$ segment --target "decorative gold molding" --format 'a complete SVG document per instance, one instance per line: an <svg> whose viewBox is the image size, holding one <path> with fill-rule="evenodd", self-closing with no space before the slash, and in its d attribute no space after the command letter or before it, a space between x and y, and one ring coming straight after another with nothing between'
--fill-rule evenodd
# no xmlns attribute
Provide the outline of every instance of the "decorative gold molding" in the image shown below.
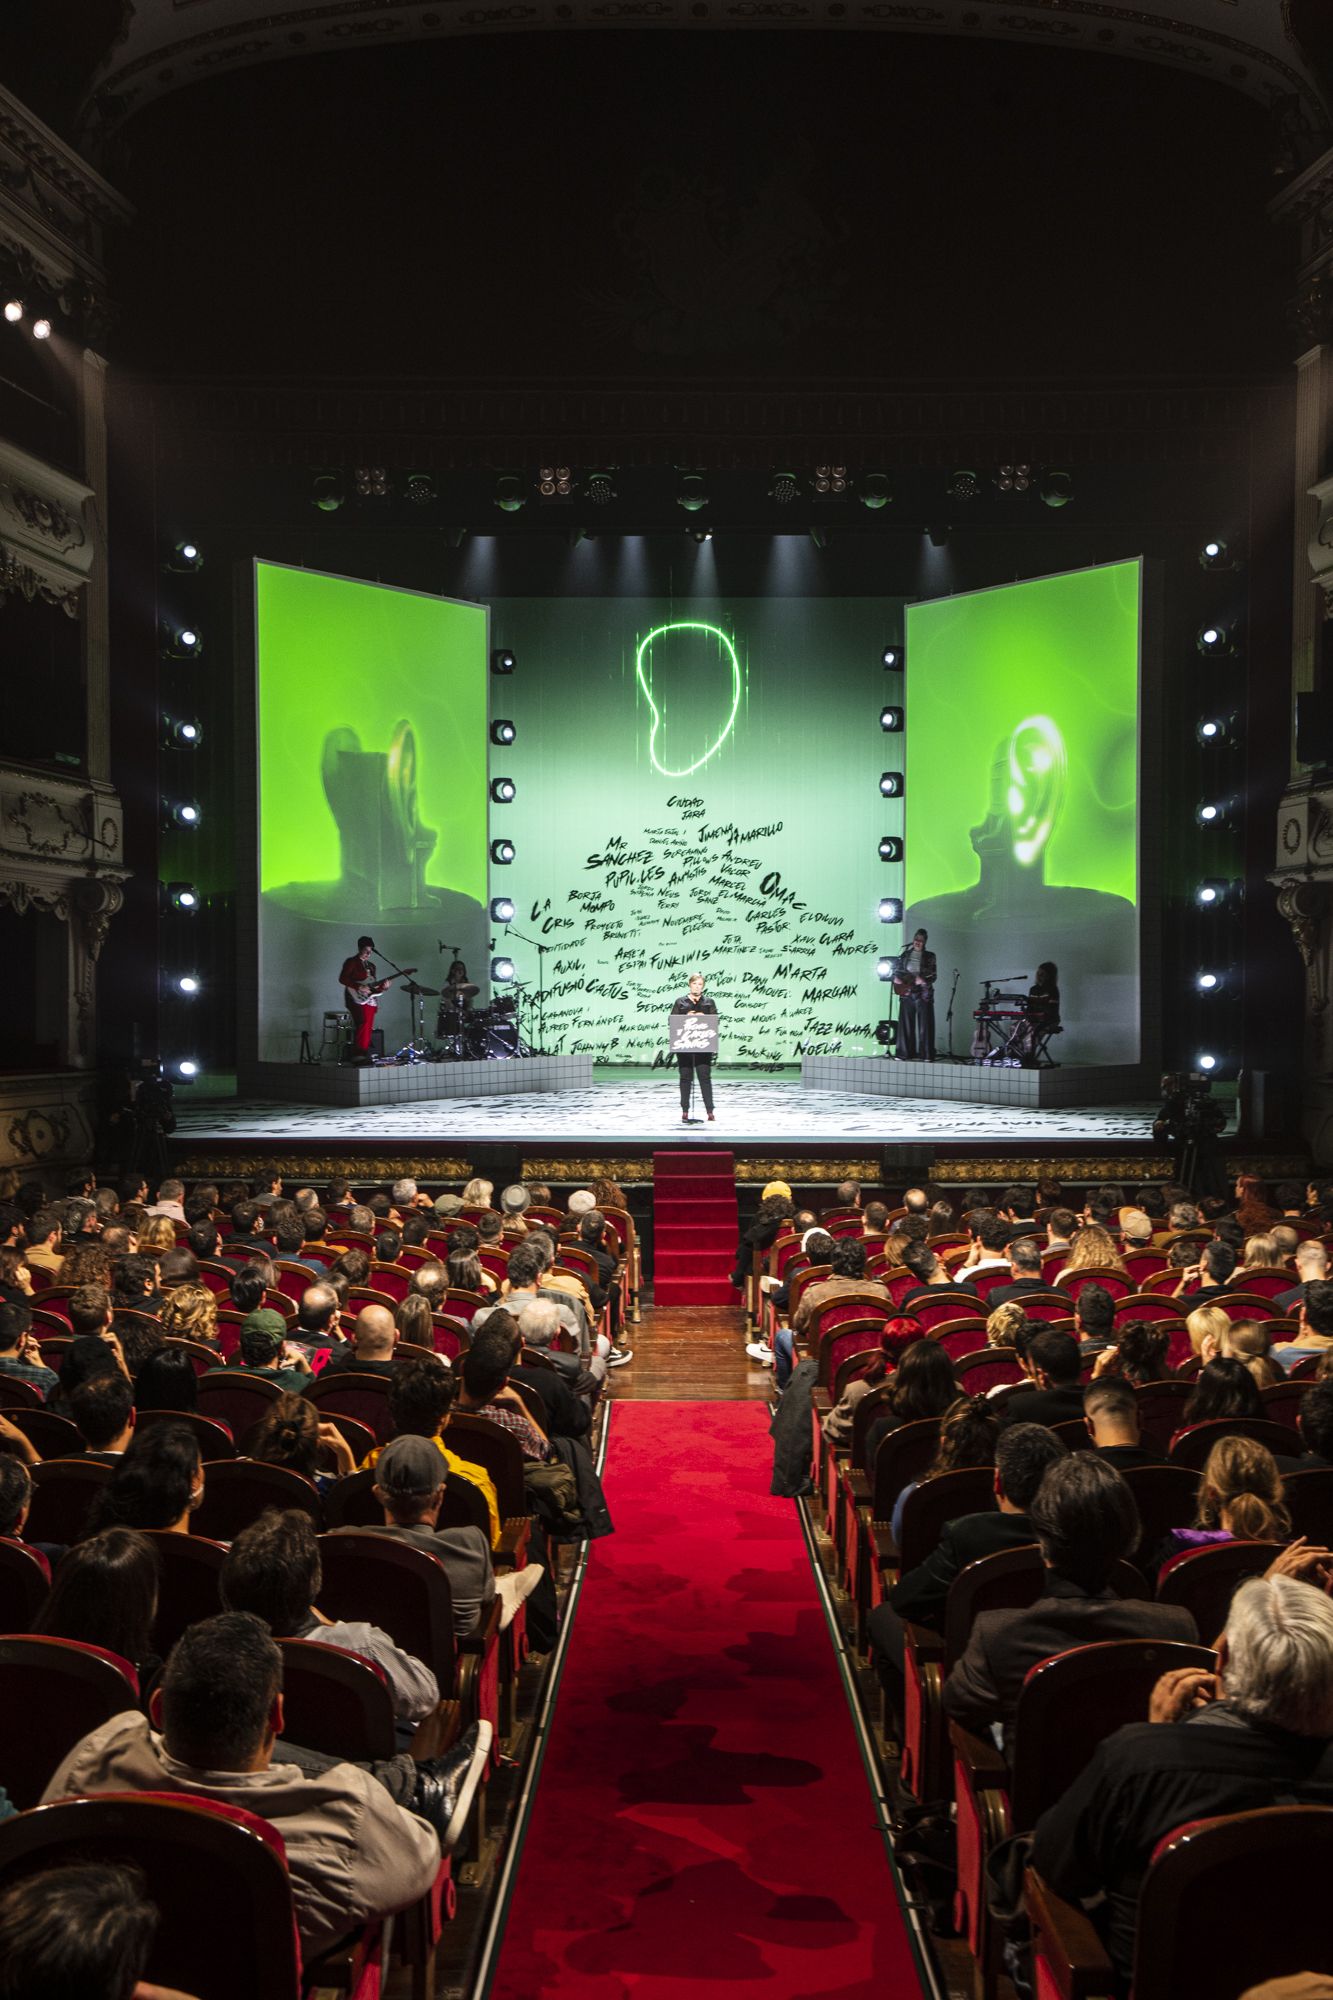
<svg viewBox="0 0 1333 2000"><path fill-rule="evenodd" d="M275 1171L291 1182L344 1177L357 1186L379 1181L392 1182L409 1169L417 1178L432 1181L466 1181L473 1172L469 1161L447 1156L411 1156L405 1152L393 1157L278 1154L271 1152L212 1154L199 1152L173 1158L174 1170L185 1179L250 1178L262 1171Z"/></svg>

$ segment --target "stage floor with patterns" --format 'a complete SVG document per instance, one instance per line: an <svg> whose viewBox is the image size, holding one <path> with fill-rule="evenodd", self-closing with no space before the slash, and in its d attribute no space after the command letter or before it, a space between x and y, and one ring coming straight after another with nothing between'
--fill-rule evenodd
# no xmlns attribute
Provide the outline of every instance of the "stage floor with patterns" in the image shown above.
<svg viewBox="0 0 1333 2000"><path fill-rule="evenodd" d="M526 1147L592 1145L836 1146L840 1144L1027 1145L1082 1143L1148 1147L1155 1105L1039 1109L805 1089L795 1078L716 1080L716 1123L682 1126L673 1074L657 1078L596 1084L591 1089L438 1100L351 1109L228 1099L190 1101L178 1092L175 1149L196 1149L209 1143L295 1142L373 1146L518 1142Z"/></svg>

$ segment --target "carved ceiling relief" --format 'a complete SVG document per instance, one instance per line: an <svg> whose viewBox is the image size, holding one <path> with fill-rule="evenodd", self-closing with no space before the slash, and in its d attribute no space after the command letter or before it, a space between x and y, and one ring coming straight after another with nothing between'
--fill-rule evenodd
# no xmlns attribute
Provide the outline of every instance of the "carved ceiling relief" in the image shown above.
<svg viewBox="0 0 1333 2000"><path fill-rule="evenodd" d="M63 799L43 790L25 790L7 802L3 821L5 841L10 848L23 848L35 856L60 859L77 859L87 855L91 845L84 800L77 797Z"/></svg>
<svg viewBox="0 0 1333 2000"><path fill-rule="evenodd" d="M1333 1055L1333 1015L1329 1008L1330 978L1330 953L1333 949L1333 930L1330 926L1333 892L1327 883L1288 877L1277 885L1277 910L1289 924L1306 972L1306 1007L1307 1063L1314 1072L1327 1068Z"/></svg>
<svg viewBox="0 0 1333 2000"><path fill-rule="evenodd" d="M77 587L62 589L41 575L17 554L0 543L0 606L17 591L29 602L38 600L61 610L72 619L80 617L81 593Z"/></svg>

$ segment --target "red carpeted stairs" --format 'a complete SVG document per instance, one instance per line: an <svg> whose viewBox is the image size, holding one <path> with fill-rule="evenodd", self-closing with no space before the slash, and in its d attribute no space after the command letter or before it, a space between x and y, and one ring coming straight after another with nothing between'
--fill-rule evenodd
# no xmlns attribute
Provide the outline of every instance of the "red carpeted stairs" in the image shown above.
<svg viewBox="0 0 1333 2000"><path fill-rule="evenodd" d="M730 1281L738 1246L738 1214L733 1154L701 1148L654 1153L654 1305L736 1306L740 1300Z"/></svg>

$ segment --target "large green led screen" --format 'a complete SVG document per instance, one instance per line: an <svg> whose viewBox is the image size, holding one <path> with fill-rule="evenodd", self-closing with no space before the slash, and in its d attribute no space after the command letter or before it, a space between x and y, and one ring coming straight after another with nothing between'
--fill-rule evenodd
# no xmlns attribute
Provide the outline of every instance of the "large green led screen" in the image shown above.
<svg viewBox="0 0 1333 2000"><path fill-rule="evenodd" d="M1138 784L1141 564L1135 560L912 605L907 614L906 934L925 926L939 967L936 1009L939 1042L956 973L953 1052L968 1054L984 979L998 980L1006 993L1026 994L1041 961L1058 965L1063 1030L1051 1050L1061 1063L1130 1063L1139 1059Z"/></svg>
<svg viewBox="0 0 1333 2000"><path fill-rule="evenodd" d="M901 802L881 799L883 645L898 630L895 600L731 597L693 592L684 602L652 597L506 598L495 604L495 632L516 652L517 672L493 691L517 730L512 748L492 750L492 772L513 777L515 800L491 808L491 834L513 838L515 863L492 870L491 893L513 896L517 937L497 935L525 984L524 1007L534 1008L539 980L545 984L545 1045L612 1063L653 1061L666 1046L666 1011L692 969L703 971L721 1014L720 1061L752 1069L799 1062L801 1052L875 1053L875 1023L887 1013L875 961L894 933L876 917L880 895L901 895L901 869L879 860L880 836L902 833Z"/></svg>
<svg viewBox="0 0 1333 2000"><path fill-rule="evenodd" d="M423 965L422 984L436 987L441 939L478 964L486 947L487 793L487 611L484 607L260 561L255 564L259 818L260 1057L290 1060L305 1029L319 1040L323 1013L342 1006L337 972L361 933L375 937L379 964ZM387 1050L408 1039L408 1000L391 989L379 1009Z"/></svg>

